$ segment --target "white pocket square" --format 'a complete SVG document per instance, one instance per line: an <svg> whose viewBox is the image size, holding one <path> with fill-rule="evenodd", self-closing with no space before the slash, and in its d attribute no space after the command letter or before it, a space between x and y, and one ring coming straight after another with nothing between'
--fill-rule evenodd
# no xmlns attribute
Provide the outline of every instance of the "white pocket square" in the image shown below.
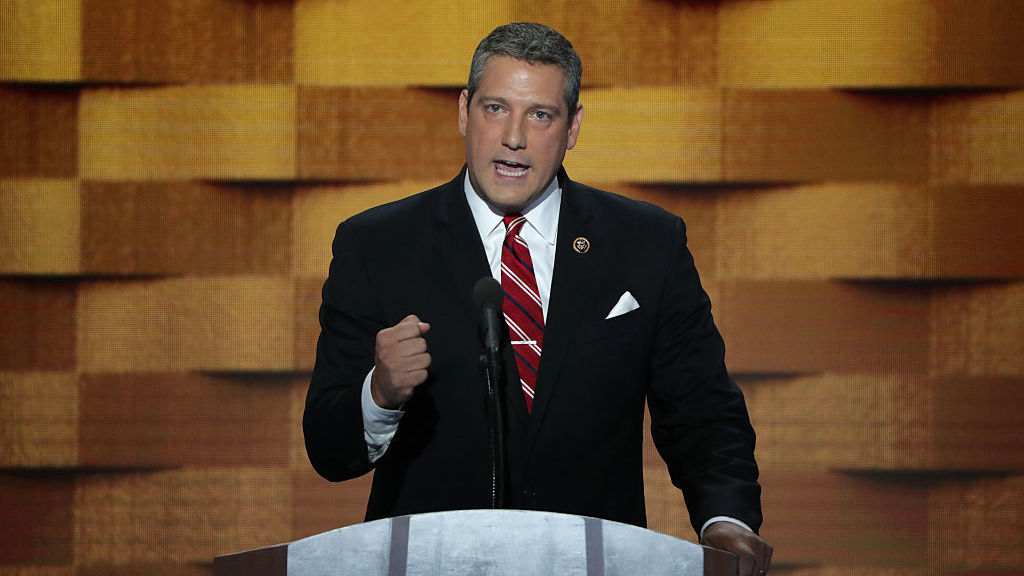
<svg viewBox="0 0 1024 576"><path fill-rule="evenodd" d="M622 294L617 302L608 314L605 319L610 319L624 314L630 312L639 308L639 304L629 291L627 291Z"/></svg>

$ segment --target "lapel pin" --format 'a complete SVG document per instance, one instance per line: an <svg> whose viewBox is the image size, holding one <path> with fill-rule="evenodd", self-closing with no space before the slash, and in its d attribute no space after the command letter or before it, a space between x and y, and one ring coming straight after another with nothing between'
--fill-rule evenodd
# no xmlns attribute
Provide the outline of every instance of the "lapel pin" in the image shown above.
<svg viewBox="0 0 1024 576"><path fill-rule="evenodd" d="M587 238L583 237L577 237L573 243L573 247L576 252L580 254L584 254L589 252L591 246L590 242Z"/></svg>

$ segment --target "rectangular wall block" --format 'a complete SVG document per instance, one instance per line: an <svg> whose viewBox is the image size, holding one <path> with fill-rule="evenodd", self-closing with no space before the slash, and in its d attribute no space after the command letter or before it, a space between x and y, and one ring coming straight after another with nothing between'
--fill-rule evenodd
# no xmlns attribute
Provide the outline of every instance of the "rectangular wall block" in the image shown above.
<svg viewBox="0 0 1024 576"><path fill-rule="evenodd" d="M17 179L13 180L0 180L0 274L74 274L80 270L80 252L81 204L78 183L71 180Z"/></svg>
<svg viewBox="0 0 1024 576"><path fill-rule="evenodd" d="M84 178L103 180L176 180L197 178L243 180L275 180L293 178L295 174L295 88L281 85L208 85L141 88L98 88L84 90L81 101L81 122L79 127L80 171Z"/></svg>
<svg viewBox="0 0 1024 576"><path fill-rule="evenodd" d="M82 184L82 267L88 273L136 275L287 273L290 267L291 211L291 188L282 186L217 184L194 182L103 182L87 181Z"/></svg>
<svg viewBox="0 0 1024 576"><path fill-rule="evenodd" d="M0 80L24 82L60 82L77 80L80 74L81 56L81 45L80 25L82 0L4 0L0 5L0 47Z"/></svg>
<svg viewBox="0 0 1024 576"><path fill-rule="evenodd" d="M384 179L431 179L440 183L455 177L464 162L464 142L458 131L458 98L456 92L410 88L332 88L300 87L298 95L298 175L303 179L379 180Z"/></svg>
<svg viewBox="0 0 1024 576"><path fill-rule="evenodd" d="M291 485L289 473L285 470L234 468L211 468L149 473L99 473L83 475L75 481L73 526L75 542L74 559L77 564L100 563L126 564L163 561L174 562L208 563L216 556L290 541L291 513Z"/></svg>
<svg viewBox="0 0 1024 576"><path fill-rule="evenodd" d="M721 278L768 279L772 278L919 279L994 279L1024 275L1024 233L1019 223L1024 220L1024 187L932 187L886 183L827 184L729 191L720 194L716 245Z"/></svg>
<svg viewBox="0 0 1024 576"><path fill-rule="evenodd" d="M724 179L731 181L770 182L798 182L822 180L876 180L921 181L929 175L929 102L927 98L915 96L800 90L757 91L736 89L725 90L722 115L722 162Z"/></svg>
<svg viewBox="0 0 1024 576"><path fill-rule="evenodd" d="M789 86L889 87L1002 86L1024 82L1024 43L1018 31L1024 26L1024 15L1014 0L953 1L899 0L836 3L819 0L792 0L784 2L725 2L721 4L719 42L720 81L725 85L774 87Z"/></svg>
<svg viewBox="0 0 1024 576"><path fill-rule="evenodd" d="M619 181L653 183L670 182L713 181L721 178L722 97L718 91L698 88L645 87L641 88L616 88L584 91L579 98L584 107L584 118L576 147L566 154L565 165L571 177L580 181Z"/></svg>
<svg viewBox="0 0 1024 576"><path fill-rule="evenodd" d="M77 378L70 372L6 372L0 372L0 468L8 469L25 468L64 468L78 465L79 395Z"/></svg>
<svg viewBox="0 0 1024 576"><path fill-rule="evenodd" d="M79 452L82 465L103 468L203 466L287 466L292 424L289 412L289 381L287 377L222 377L194 374L133 373L104 375L88 374L82 376Z"/></svg>
<svg viewBox="0 0 1024 576"><path fill-rule="evenodd" d="M357 0L340 3L327 0L299 0L295 5L295 75L297 83L313 85L387 85L465 86L470 58L479 40L495 27L510 21L513 14L506 3L490 4L447 5L423 0Z"/></svg>
<svg viewBox="0 0 1024 576"><path fill-rule="evenodd" d="M0 85L0 117L3 121L0 125L0 178L40 177L45 178L68 178L78 174L78 152L77 139L78 117L78 88L30 85Z"/></svg>
<svg viewBox="0 0 1024 576"><path fill-rule="evenodd" d="M0 278L0 318L4 319L0 333L0 370L23 371L67 371L75 368L77 356L76 336L77 288L76 283L65 280L53 281Z"/></svg>
<svg viewBox="0 0 1024 576"><path fill-rule="evenodd" d="M207 0L176 2L172 0L82 0L82 76L91 81L136 82L250 82L285 83L292 81L292 6L290 2L250 2Z"/></svg>
<svg viewBox="0 0 1024 576"><path fill-rule="evenodd" d="M722 281L708 288L714 304L715 319L726 341L727 351L726 359L731 371L739 373L789 373L835 371L848 371L866 373L913 373L925 370L929 364L930 328L929 292L920 288L802 281Z"/></svg>
<svg viewBox="0 0 1024 576"><path fill-rule="evenodd" d="M117 282L100 281L83 285L79 297L78 339L79 345L79 367L89 372L124 372L189 370L240 371L288 371L294 367L294 289L290 280L268 277L219 277Z"/></svg>

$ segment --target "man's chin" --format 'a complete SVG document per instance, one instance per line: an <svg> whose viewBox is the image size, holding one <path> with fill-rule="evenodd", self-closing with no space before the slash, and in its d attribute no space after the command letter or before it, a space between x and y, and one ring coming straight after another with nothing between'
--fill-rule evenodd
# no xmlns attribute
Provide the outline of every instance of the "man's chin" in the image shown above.
<svg viewBox="0 0 1024 576"><path fill-rule="evenodd" d="M536 196L525 192L519 193L495 193L492 191L485 191L482 198L492 209L508 214L521 212Z"/></svg>

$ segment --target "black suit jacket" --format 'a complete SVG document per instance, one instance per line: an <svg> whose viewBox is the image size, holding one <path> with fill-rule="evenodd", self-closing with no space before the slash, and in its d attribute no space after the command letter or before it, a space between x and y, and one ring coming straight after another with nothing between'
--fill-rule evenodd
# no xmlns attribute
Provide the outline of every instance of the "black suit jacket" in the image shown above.
<svg viewBox="0 0 1024 576"><path fill-rule="evenodd" d="M695 531L712 515L734 516L757 530L761 521L759 476L753 455L754 437L741 392L727 375L722 341L687 247L683 221L660 208L583 186L568 179L563 171L559 176L563 190L549 307L533 412L528 415L519 386L506 386L509 507L586 515L646 526L642 453L644 402L649 402L653 437L675 485L683 491ZM303 423L307 452L317 472L335 482L376 470L366 520L418 512L489 507L490 487L485 394L479 368L478 314L470 297L476 280L490 274L479 235L464 195L462 174L443 186L361 213L338 226L329 278L323 287L322 327ZM362 381L373 365L375 333L411 314L432 325L425 337L432 360L428 380L417 389L386 453L372 467L367 458L360 399ZM627 289L639 303L639 309L609 320L604 318ZM508 382L519 382L508 346L504 355ZM580 254L572 246L578 236L590 240L590 251Z"/></svg>

